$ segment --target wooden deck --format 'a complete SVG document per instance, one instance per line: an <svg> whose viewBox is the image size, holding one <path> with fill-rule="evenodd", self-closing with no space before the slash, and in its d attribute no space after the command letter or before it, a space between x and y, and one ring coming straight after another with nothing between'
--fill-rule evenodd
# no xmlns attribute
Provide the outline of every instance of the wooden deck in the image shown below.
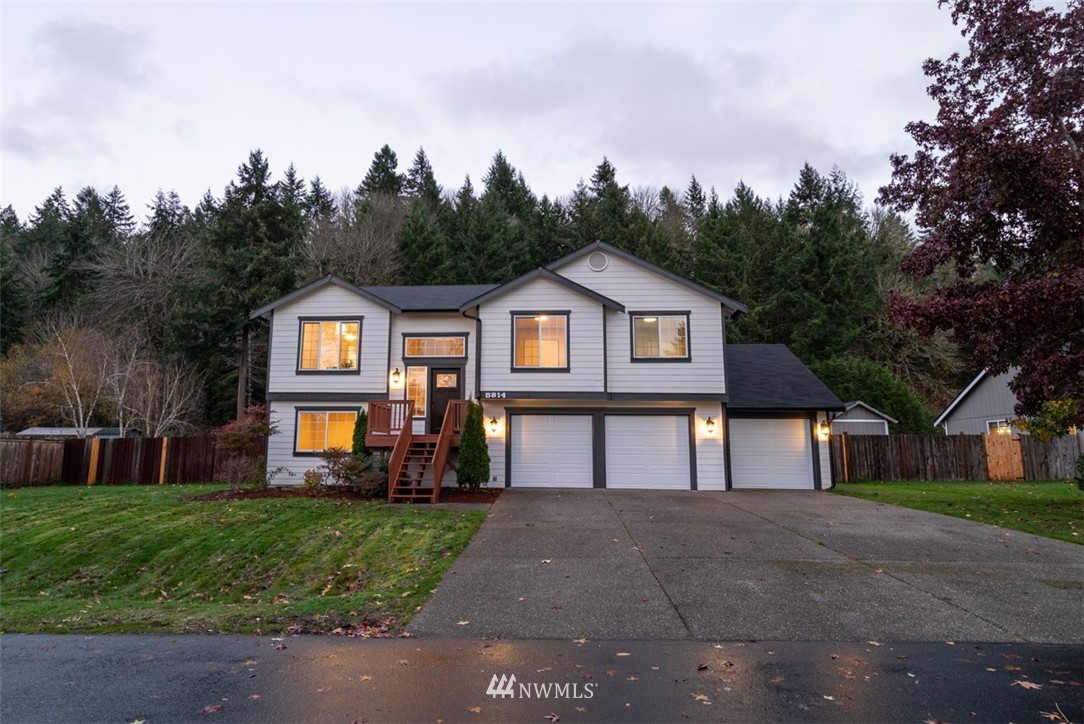
<svg viewBox="0 0 1084 724"><path fill-rule="evenodd" d="M448 467L450 450L459 447L461 434L466 417L467 401L455 400L449 402L438 434L413 434L413 401L379 401L369 402L369 425L366 437L367 448L390 450L388 502L438 502L444 471Z"/></svg>

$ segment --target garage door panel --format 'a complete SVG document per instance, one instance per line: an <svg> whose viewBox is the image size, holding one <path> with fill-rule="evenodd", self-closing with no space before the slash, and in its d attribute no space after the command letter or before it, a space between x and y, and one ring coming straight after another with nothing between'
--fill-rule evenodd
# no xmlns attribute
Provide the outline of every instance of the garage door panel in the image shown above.
<svg viewBox="0 0 1084 724"><path fill-rule="evenodd" d="M606 471L606 487L618 489L691 489L689 436L689 420L687 416L641 415L607 415L605 419Z"/></svg>
<svg viewBox="0 0 1084 724"><path fill-rule="evenodd" d="M512 427L510 484L514 487L572 487L589 488L593 486L592 419L590 415L514 415Z"/></svg>
<svg viewBox="0 0 1084 724"><path fill-rule="evenodd" d="M761 419L730 419L730 439L732 487L736 489L810 489L814 488L809 420L801 418L765 418Z"/></svg>

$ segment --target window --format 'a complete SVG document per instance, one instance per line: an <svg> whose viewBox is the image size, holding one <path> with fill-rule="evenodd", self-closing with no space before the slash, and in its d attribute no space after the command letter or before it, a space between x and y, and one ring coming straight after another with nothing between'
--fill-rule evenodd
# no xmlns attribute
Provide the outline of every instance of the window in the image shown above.
<svg viewBox="0 0 1084 724"><path fill-rule="evenodd" d="M357 371L360 336L360 320L341 321L327 320L301 322L301 337L299 371Z"/></svg>
<svg viewBox="0 0 1084 724"><path fill-rule="evenodd" d="M632 314L633 359L649 360L656 359L685 360L689 359L687 334L688 314L676 315Z"/></svg>
<svg viewBox="0 0 1084 724"><path fill-rule="evenodd" d="M407 336L405 340L404 357L465 357L466 339L461 336L437 337L413 337Z"/></svg>
<svg viewBox="0 0 1084 724"><path fill-rule="evenodd" d="M568 317L567 313L556 314L513 315L514 329L514 353L513 368L528 369L568 369L567 346Z"/></svg>
<svg viewBox="0 0 1084 724"><path fill-rule="evenodd" d="M1011 433L1012 429L1010 423L1007 419L1002 419L1000 420L992 420L987 422L988 433L993 434L1000 434L1007 435Z"/></svg>
<svg viewBox="0 0 1084 724"><path fill-rule="evenodd" d="M318 453L331 448L341 448L347 450L352 449L352 441L357 412L353 410L341 411L299 411L297 416L296 453Z"/></svg>
<svg viewBox="0 0 1084 724"><path fill-rule="evenodd" d="M416 417L426 417L427 391L427 385L428 367L407 367L406 390L407 399L414 401L413 415Z"/></svg>

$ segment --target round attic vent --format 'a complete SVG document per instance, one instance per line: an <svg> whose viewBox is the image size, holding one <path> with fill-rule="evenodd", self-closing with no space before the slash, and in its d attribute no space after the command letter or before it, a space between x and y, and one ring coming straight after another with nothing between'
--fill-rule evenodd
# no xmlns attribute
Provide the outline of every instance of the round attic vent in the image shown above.
<svg viewBox="0 0 1084 724"><path fill-rule="evenodd" d="M608 260L606 254L596 251L589 255L587 263L591 271L600 272L607 268Z"/></svg>

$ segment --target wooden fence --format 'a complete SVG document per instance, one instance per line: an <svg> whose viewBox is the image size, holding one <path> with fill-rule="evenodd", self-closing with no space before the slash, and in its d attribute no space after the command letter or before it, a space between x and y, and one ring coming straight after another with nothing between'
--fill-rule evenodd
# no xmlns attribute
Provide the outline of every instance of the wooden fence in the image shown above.
<svg viewBox="0 0 1084 724"><path fill-rule="evenodd" d="M220 473L231 457L216 449L213 437L147 438L115 438L73 439L60 441L8 439L0 439L0 484L16 487L51 484L60 482L70 484L177 484L211 482L221 480ZM245 458L253 460L264 453L264 443L262 439Z"/></svg>
<svg viewBox="0 0 1084 724"><path fill-rule="evenodd" d="M1057 437L1045 442L1028 435L966 435L944 436L902 435L881 436L849 435L845 433L831 437L830 443L833 477L838 483L871 480L992 480L996 481L1066 479L1075 477L1077 459L1084 451L1080 436Z"/></svg>

